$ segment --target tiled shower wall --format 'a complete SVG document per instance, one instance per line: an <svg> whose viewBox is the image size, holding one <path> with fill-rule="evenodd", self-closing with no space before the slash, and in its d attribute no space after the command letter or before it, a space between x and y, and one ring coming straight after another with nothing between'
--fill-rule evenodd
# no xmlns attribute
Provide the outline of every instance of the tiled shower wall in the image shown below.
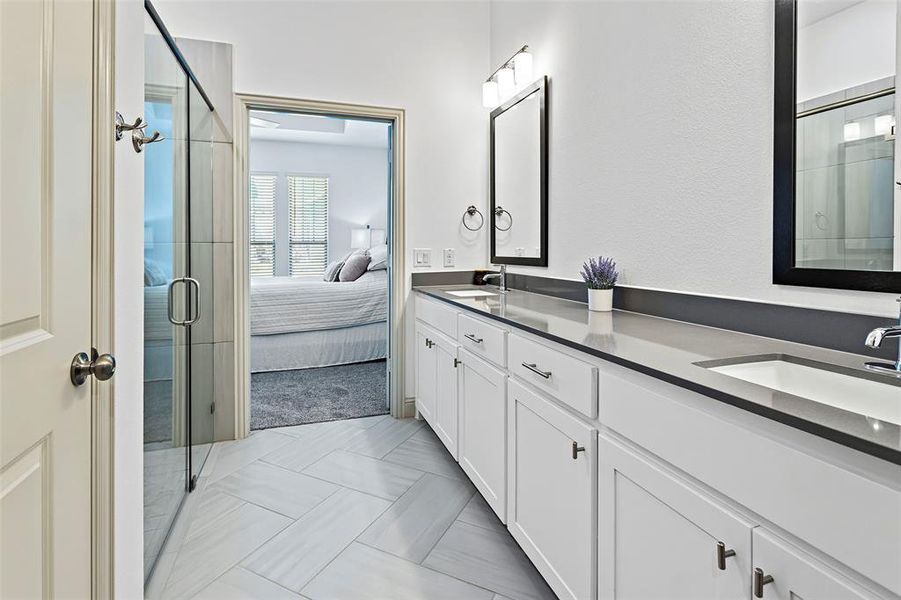
<svg viewBox="0 0 901 600"><path fill-rule="evenodd" d="M198 132L192 145L192 162L212 169L212 177L192 177L192 260L195 277L200 281L212 282L212 289L204 290L201 308L203 316L194 329L192 344L192 406L206 414L194 417L195 440L202 442L234 439L235 429L234 391L235 383L234 358L233 193L233 47L229 44L182 38L177 38L176 42L213 104L215 111L207 114L210 120L192 124L192 130ZM212 420L204 408L215 405Z"/></svg>
<svg viewBox="0 0 901 600"><path fill-rule="evenodd" d="M893 224L894 140L876 132L876 118L894 114L894 93L869 100L799 118L797 122L796 254L798 266L814 268L885 270L893 270ZM894 87L894 78L887 78L799 104L798 113Z"/></svg>

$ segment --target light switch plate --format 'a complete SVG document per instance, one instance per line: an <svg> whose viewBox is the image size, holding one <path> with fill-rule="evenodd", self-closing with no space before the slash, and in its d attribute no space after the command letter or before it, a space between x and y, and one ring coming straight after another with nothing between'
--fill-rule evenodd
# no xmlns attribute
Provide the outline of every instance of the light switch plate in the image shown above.
<svg viewBox="0 0 901 600"><path fill-rule="evenodd" d="M431 248L414 248L413 265L414 268L422 268L431 266Z"/></svg>
<svg viewBox="0 0 901 600"><path fill-rule="evenodd" d="M452 248L445 248L443 252L443 263L445 268L455 266L455 250Z"/></svg>

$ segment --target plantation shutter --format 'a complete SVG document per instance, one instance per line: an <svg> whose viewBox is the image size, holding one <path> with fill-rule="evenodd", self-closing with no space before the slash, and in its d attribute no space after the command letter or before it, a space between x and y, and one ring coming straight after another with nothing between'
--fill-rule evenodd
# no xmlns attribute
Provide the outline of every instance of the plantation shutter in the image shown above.
<svg viewBox="0 0 901 600"><path fill-rule="evenodd" d="M275 270L275 214L276 176L267 174L251 174L250 179L250 271L251 277L273 277Z"/></svg>
<svg viewBox="0 0 901 600"><path fill-rule="evenodd" d="M289 256L290 272L291 276L304 275L321 275L326 269L328 258L328 178L321 176L288 176L289 226L290 243Z"/></svg>

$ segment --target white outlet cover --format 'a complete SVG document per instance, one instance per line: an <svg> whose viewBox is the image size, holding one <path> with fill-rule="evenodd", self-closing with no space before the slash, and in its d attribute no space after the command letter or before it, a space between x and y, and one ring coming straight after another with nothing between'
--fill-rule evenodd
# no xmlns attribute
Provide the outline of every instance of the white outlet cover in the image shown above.
<svg viewBox="0 0 901 600"><path fill-rule="evenodd" d="M452 248L447 248L443 250L444 267L455 267L455 250Z"/></svg>

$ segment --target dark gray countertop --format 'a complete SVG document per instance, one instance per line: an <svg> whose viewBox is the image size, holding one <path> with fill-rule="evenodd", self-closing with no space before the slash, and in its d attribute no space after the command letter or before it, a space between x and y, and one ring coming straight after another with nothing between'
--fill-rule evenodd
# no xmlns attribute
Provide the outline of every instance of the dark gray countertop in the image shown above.
<svg viewBox="0 0 901 600"><path fill-rule="evenodd" d="M458 285L414 287L416 291L485 317L499 321L556 342L822 437L891 462L901 465L901 425L873 420L862 415L740 380L708 369L695 363L758 355L782 355L829 365L829 369L892 385L898 386L898 401L901 402L901 379L874 373L863 368L863 364L869 357L618 310L608 313L589 312L586 304L512 289L507 294L478 298L460 298L445 293L452 290L477 289L492 291L497 288Z"/></svg>

